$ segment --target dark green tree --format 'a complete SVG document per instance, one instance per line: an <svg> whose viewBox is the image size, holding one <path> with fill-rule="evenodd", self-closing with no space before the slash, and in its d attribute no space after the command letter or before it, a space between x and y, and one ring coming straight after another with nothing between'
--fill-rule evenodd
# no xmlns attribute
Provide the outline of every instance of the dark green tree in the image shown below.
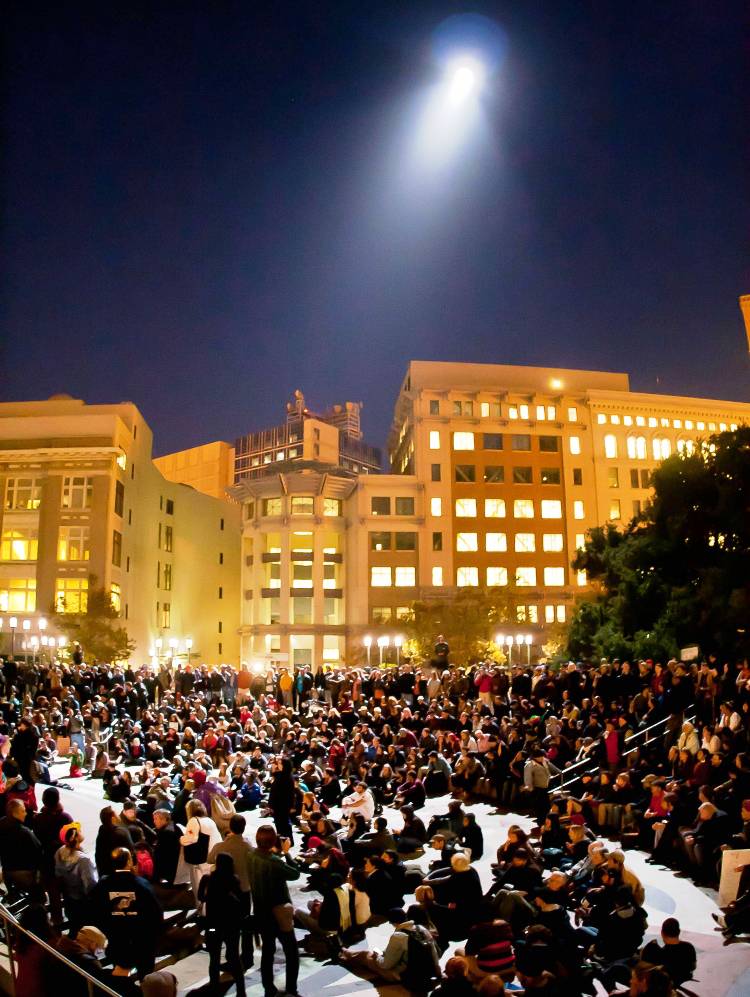
<svg viewBox="0 0 750 997"><path fill-rule="evenodd" d="M411 649L421 657L429 658L433 655L436 636L443 633L450 644L452 660L462 663L471 663L487 656L498 656L499 649L493 644L497 629L515 622L515 590L514 586L492 587L468 587L460 587L452 598L418 601L412 605L411 619L404 624Z"/></svg>
<svg viewBox="0 0 750 997"><path fill-rule="evenodd" d="M82 613L70 613L57 611L54 616L54 626L66 636L69 642L76 642L81 645L87 661L96 661L108 663L127 660L135 649L135 643L129 639L126 628L121 625L119 613L112 604L110 594L100 588L91 588L88 593L86 611Z"/></svg>

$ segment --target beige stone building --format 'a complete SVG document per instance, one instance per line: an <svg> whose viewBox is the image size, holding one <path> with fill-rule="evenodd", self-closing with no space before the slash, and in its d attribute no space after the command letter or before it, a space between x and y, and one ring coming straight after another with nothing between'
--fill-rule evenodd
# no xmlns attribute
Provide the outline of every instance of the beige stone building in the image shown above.
<svg viewBox="0 0 750 997"><path fill-rule="evenodd" d="M108 591L136 645L134 660L141 662L171 656L213 663L238 660L237 609L239 602L239 507L225 499L211 498L189 486L167 480L152 462L152 432L134 404L90 405L64 395L44 401L0 404L0 613L4 648L57 637L50 617L56 608L74 612L85 609L89 591L95 587Z"/></svg>
<svg viewBox="0 0 750 997"><path fill-rule="evenodd" d="M234 447L224 441L217 441L153 459L154 465L167 480L188 485L202 493L218 499L226 500L226 487L231 483L234 470Z"/></svg>

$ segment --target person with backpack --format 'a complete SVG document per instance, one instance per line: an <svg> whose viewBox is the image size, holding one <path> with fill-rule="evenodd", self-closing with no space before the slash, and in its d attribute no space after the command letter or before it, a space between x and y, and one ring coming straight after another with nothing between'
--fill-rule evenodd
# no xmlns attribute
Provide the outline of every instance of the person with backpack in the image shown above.
<svg viewBox="0 0 750 997"><path fill-rule="evenodd" d="M439 954L434 940L429 930L409 919L402 907L389 910L388 919L394 930L383 952L353 952L344 948L339 957L351 969L361 968L373 974L383 981L400 984L413 994L425 993L430 990L434 981L440 977Z"/></svg>
<svg viewBox="0 0 750 997"><path fill-rule="evenodd" d="M59 837L63 844L54 854L54 873L61 891L70 934L73 938L78 929L85 925L87 897L97 882L96 868L91 858L83 852L84 837L79 823L72 822L61 830Z"/></svg>
<svg viewBox="0 0 750 997"><path fill-rule="evenodd" d="M197 905L198 889L201 879L211 871L208 855L213 847L221 842L221 835L213 819L208 816L204 805L198 800L190 800L186 809L188 819L184 834L179 838L183 849L182 857L188 869L192 891Z"/></svg>
<svg viewBox="0 0 750 997"><path fill-rule="evenodd" d="M244 969L240 957L240 941L241 927L245 917L245 906L239 880L235 873L235 864L231 855L221 851L215 857L215 870L202 878L198 890L198 901L205 905L206 945L209 952L209 980L212 988L219 988L222 946L226 947L227 964L234 980L237 997L245 997Z"/></svg>

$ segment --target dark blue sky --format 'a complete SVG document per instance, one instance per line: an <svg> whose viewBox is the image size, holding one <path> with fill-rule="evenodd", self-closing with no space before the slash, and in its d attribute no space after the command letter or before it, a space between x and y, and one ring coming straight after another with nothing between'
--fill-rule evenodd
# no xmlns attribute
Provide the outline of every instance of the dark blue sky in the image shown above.
<svg viewBox="0 0 750 997"><path fill-rule="evenodd" d="M545 364L628 370L637 389L703 394L750 401L750 368L736 297L749 291L747 118L750 34L743 3L539 0L512 3L322 2L25 3L6 11L3 96L2 225L2 399L21 399L65 391L92 401L134 400L154 428L157 452L236 435L276 420L293 389L301 386L313 406L345 399L364 400L367 436L382 444L406 362L411 358ZM438 76L434 40L444 19L467 10L487 16L505 32L507 50L483 97L482 121L439 171L413 159L419 102Z"/></svg>

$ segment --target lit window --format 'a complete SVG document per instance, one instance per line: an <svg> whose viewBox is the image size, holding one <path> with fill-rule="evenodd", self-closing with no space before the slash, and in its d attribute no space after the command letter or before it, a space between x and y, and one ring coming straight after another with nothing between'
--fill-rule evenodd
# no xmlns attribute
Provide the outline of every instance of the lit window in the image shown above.
<svg viewBox="0 0 750 997"><path fill-rule="evenodd" d="M665 460L671 455L671 444L668 439L660 437L655 437L652 442L653 454L654 460Z"/></svg>
<svg viewBox="0 0 750 997"><path fill-rule="evenodd" d="M612 434L607 434L604 438L604 444L605 456L610 459L613 459L617 457L617 438Z"/></svg>
<svg viewBox="0 0 750 997"><path fill-rule="evenodd" d="M539 421L545 421L546 417L546 407L543 405L536 405L536 419Z"/></svg>
<svg viewBox="0 0 750 997"><path fill-rule="evenodd" d="M323 515L327 517L337 517L341 516L342 508L342 503L340 499L332 498L323 498Z"/></svg>
<svg viewBox="0 0 750 997"><path fill-rule="evenodd" d="M505 518L506 514L506 507L504 499L487 498L484 503L484 514L486 518Z"/></svg>
<svg viewBox="0 0 750 997"><path fill-rule="evenodd" d="M121 613L122 602L121 601L121 589L120 585L112 582L110 590L110 601L113 608L118 614Z"/></svg>
<svg viewBox="0 0 750 997"><path fill-rule="evenodd" d="M120 452L116 458L116 462L118 467L122 470L126 470L127 464L127 458L124 452Z"/></svg>
<svg viewBox="0 0 750 997"><path fill-rule="evenodd" d="M507 551L507 538L505 533L495 532L488 532L485 536L485 549L489 552L503 552Z"/></svg>
<svg viewBox="0 0 750 997"><path fill-rule="evenodd" d="M516 569L516 584L520 587L536 586L536 568L532 567L520 567Z"/></svg>
<svg viewBox="0 0 750 997"><path fill-rule="evenodd" d="M459 532L456 536L456 547L457 551L478 551L478 535L474 532Z"/></svg>
<svg viewBox="0 0 750 997"><path fill-rule="evenodd" d="M278 498L272 498L264 499L262 505L262 515L265 517L280 516L282 509L282 501L280 497Z"/></svg>
<svg viewBox="0 0 750 997"><path fill-rule="evenodd" d="M580 520L585 518L584 504L582 500L575 500L573 503L573 509L574 519Z"/></svg>
<svg viewBox="0 0 750 997"><path fill-rule="evenodd" d="M661 427L664 428L669 428L670 424L670 420L666 417L662 417L660 420Z"/></svg>
<svg viewBox="0 0 750 997"><path fill-rule="evenodd" d="M674 419L672 424L674 429L681 429L682 427L682 420L678 419Z"/></svg>
<svg viewBox="0 0 750 997"><path fill-rule="evenodd" d="M575 546L577 550L583 550L585 546L585 534L579 533L575 535Z"/></svg>
<svg viewBox="0 0 750 997"><path fill-rule="evenodd" d="M614 425L619 425L621 420L619 415L614 414L610 416L610 423Z"/></svg>
<svg viewBox="0 0 750 997"><path fill-rule="evenodd" d="M0 579L0 610L7 612L33 612L36 607L36 578L6 578Z"/></svg>
<svg viewBox="0 0 750 997"><path fill-rule="evenodd" d="M488 402L480 402L480 414L483 419L489 417L490 411L490 407Z"/></svg>
<svg viewBox="0 0 750 997"><path fill-rule="evenodd" d="M545 499L541 501L541 518L546 519L562 519L562 504L561 500L551 499Z"/></svg>
<svg viewBox="0 0 750 997"><path fill-rule="evenodd" d="M477 508L476 499L472 498L464 498L455 500L455 511L456 517L463 518L475 518L477 515Z"/></svg>
<svg viewBox="0 0 750 997"><path fill-rule="evenodd" d="M684 427L687 430L693 430L694 426L694 424L692 420L685 420Z"/></svg>
<svg viewBox="0 0 750 997"><path fill-rule="evenodd" d="M65 477L63 480L62 503L62 508L79 510L91 508L92 493L93 487L91 479L86 477Z"/></svg>
<svg viewBox="0 0 750 997"><path fill-rule="evenodd" d="M416 568L412 566L397 566L395 569L395 587L414 587L416 584Z"/></svg>
<svg viewBox="0 0 750 997"><path fill-rule="evenodd" d="M29 527L4 528L0 542L0 560L7 561L32 561L37 559L38 541L38 529Z"/></svg>
<svg viewBox="0 0 750 997"><path fill-rule="evenodd" d="M390 567L380 566L371 566L371 587L390 587L392 584L392 575Z"/></svg>
<svg viewBox="0 0 750 997"><path fill-rule="evenodd" d="M533 500L527 499L516 499L514 502L514 518L518 519L523 518L527 519L534 518L534 504Z"/></svg>
<svg viewBox="0 0 750 997"><path fill-rule="evenodd" d="M294 588L313 589L313 566L312 561L294 561L292 564L292 578L291 583Z"/></svg>
<svg viewBox="0 0 750 997"><path fill-rule="evenodd" d="M723 422L719 424L719 428L720 432L726 432L727 430L727 424Z"/></svg>
<svg viewBox="0 0 750 997"><path fill-rule="evenodd" d="M708 428L710 432L714 432L716 429L716 423L714 422L709 422L708 424Z"/></svg>
<svg viewBox="0 0 750 997"><path fill-rule="evenodd" d="M453 449L459 451L469 451L474 450L474 432L453 432Z"/></svg>
<svg viewBox="0 0 750 997"><path fill-rule="evenodd" d="M633 418L629 415L625 415L623 419L623 422L624 426L628 427L632 426L633 422Z"/></svg>
<svg viewBox="0 0 750 997"><path fill-rule="evenodd" d="M443 570L442 566L434 566L432 569L432 586L443 586Z"/></svg>
<svg viewBox="0 0 750 997"><path fill-rule="evenodd" d="M598 413L597 416L597 423L601 425L606 423L607 419L606 415L603 413Z"/></svg>
<svg viewBox="0 0 750 997"><path fill-rule="evenodd" d="M642 427L646 425L646 421L644 417L640 415L636 416L635 421L636 426L638 426Z"/></svg>
<svg viewBox="0 0 750 997"><path fill-rule="evenodd" d="M564 623L566 620L566 607L563 603L555 607L556 611L556 621L559 623Z"/></svg>
<svg viewBox="0 0 750 997"><path fill-rule="evenodd" d="M681 439L683 438L677 440L677 451L681 454L691 455L694 451L695 447L694 441L690 439Z"/></svg>
<svg viewBox="0 0 750 997"><path fill-rule="evenodd" d="M535 552L536 547L535 542L535 534L531 533L516 533L514 540L514 548L516 552L525 553Z"/></svg>
<svg viewBox="0 0 750 997"><path fill-rule="evenodd" d="M478 568L470 566L457 567L456 578L456 583L458 587L478 586Z"/></svg>
<svg viewBox="0 0 750 997"><path fill-rule="evenodd" d="M656 428L658 424L657 418L653 417L649 417L648 420L648 424L649 428Z"/></svg>
<svg viewBox="0 0 750 997"><path fill-rule="evenodd" d="M561 552L563 549L563 535L555 533L543 533L543 550L546 552Z"/></svg>
<svg viewBox="0 0 750 997"><path fill-rule="evenodd" d="M569 439L569 450L571 455L580 455L581 451L581 444L580 437L576 436L570 436Z"/></svg>
<svg viewBox="0 0 750 997"><path fill-rule="evenodd" d="M9 478L6 485L5 506L6 510L33 510L39 508L41 501L41 480L33 478Z"/></svg>
<svg viewBox="0 0 750 997"><path fill-rule="evenodd" d="M555 613L554 606L550 605L546 605L544 608L545 612L545 623L553 623L555 619Z"/></svg>
<svg viewBox="0 0 750 997"><path fill-rule="evenodd" d="M647 449L646 438L642 436L629 436L627 439L627 454L630 459L646 459L647 455Z"/></svg>
<svg viewBox="0 0 750 997"><path fill-rule="evenodd" d="M429 433L429 450L440 450L440 432L436 430L431 430Z"/></svg>
<svg viewBox="0 0 750 997"><path fill-rule="evenodd" d="M88 579L84 577L57 578L56 587L56 611L62 613L85 613L87 608L88 588Z"/></svg>
<svg viewBox="0 0 750 997"><path fill-rule="evenodd" d="M612 499L610 501L609 520L619 520L621 517L621 504L619 499Z"/></svg>
<svg viewBox="0 0 750 997"><path fill-rule="evenodd" d="M291 509L292 515L303 515L307 516L313 514L314 500L312 496L292 496L291 501Z"/></svg>
<svg viewBox="0 0 750 997"><path fill-rule="evenodd" d="M700 421L696 423L696 426L697 430L701 431L705 430L705 422Z"/></svg>
<svg viewBox="0 0 750 997"><path fill-rule="evenodd" d="M88 526L72 526L64 525L59 528L58 541L58 561L87 561L90 557L90 534Z"/></svg>
<svg viewBox="0 0 750 997"><path fill-rule="evenodd" d="M525 420L529 420L529 406L526 404L520 404L519 407L519 415L521 419Z"/></svg>
<svg viewBox="0 0 750 997"><path fill-rule="evenodd" d="M518 420L518 410L516 406L509 406L509 419L514 420Z"/></svg>
<svg viewBox="0 0 750 997"><path fill-rule="evenodd" d="M503 567L488 567L486 570L486 584L489 586L504 586L508 584L508 577L507 568Z"/></svg>
<svg viewBox="0 0 750 997"><path fill-rule="evenodd" d="M442 501L440 497L433 497L430 501L430 509L432 517L440 517L442 514Z"/></svg>
<svg viewBox="0 0 750 997"><path fill-rule="evenodd" d="M569 407L567 411L568 420L572 422L576 422L578 418L577 409L576 407Z"/></svg>
<svg viewBox="0 0 750 997"><path fill-rule="evenodd" d="M578 586L585 586L587 583L587 578L585 569L577 572L576 580Z"/></svg>
<svg viewBox="0 0 750 997"><path fill-rule="evenodd" d="M548 566L544 568L544 584L547 586L563 586L565 583L565 567L552 567Z"/></svg>

